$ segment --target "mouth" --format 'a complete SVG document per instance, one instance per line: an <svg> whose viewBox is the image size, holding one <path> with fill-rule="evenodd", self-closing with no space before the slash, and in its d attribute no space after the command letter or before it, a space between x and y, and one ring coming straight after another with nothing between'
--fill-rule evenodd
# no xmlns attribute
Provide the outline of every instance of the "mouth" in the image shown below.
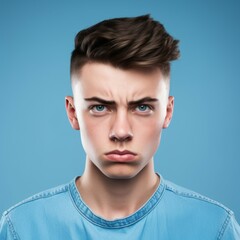
<svg viewBox="0 0 240 240"><path fill-rule="evenodd" d="M126 150L122 151L116 150L109 152L105 154L105 155L107 159L107 160L115 162L130 162L135 160L137 155L136 153Z"/></svg>

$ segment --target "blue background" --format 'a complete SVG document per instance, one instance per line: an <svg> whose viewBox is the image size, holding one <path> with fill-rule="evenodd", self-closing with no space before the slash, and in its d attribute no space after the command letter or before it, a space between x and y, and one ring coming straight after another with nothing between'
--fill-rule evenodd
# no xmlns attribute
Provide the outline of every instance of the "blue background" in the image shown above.
<svg viewBox="0 0 240 240"><path fill-rule="evenodd" d="M91 1L69 0L55 1L34 1L0 0L0 7L0 140L0 212L21 200L35 193L71 180L74 176L82 173L85 159L78 132L71 129L65 113L64 97L71 94L69 71L69 60L75 34L81 29L107 18L142 15L148 13L163 23L170 34L181 40L181 59L172 65L172 87L171 92L175 97L175 113L170 128L164 131L160 148L155 157L156 171L160 172L164 177L219 201L233 210L240 222L240 156L239 152L240 118L239 70L240 42L240 2L236 0L203 0L199 1L187 0L165 0Z"/></svg>

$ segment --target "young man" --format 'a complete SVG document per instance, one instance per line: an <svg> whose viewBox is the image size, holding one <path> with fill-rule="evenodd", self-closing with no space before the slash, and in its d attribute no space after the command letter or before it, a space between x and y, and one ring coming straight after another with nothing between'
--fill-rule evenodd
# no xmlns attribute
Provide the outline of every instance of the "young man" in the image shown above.
<svg viewBox="0 0 240 240"><path fill-rule="evenodd" d="M174 103L174 98L169 96L170 72L170 61L177 59L179 55L178 41L173 39L159 22L155 21L148 16L142 16L134 18L123 18L107 20L82 31L77 34L71 60L71 80L73 92L73 97L66 97L66 108L69 121L73 128L80 131L82 144L86 153L86 166L83 175L64 185L38 194L24 201L5 212L2 218L0 230L0 239L48 240L75 239L175 239L194 240L201 239L240 239L240 229L232 212L221 204L165 180L160 175L155 173L153 157L160 143L162 129L167 128L172 118Z"/></svg>

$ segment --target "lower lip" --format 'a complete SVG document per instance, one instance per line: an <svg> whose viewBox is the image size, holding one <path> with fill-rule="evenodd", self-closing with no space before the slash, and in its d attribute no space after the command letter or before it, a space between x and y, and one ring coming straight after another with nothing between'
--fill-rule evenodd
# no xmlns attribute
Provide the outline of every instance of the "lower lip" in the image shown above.
<svg viewBox="0 0 240 240"><path fill-rule="evenodd" d="M107 154L106 156L108 160L112 161L121 162L127 162L135 160L136 156L137 155L129 154L122 154L124 155L116 154Z"/></svg>

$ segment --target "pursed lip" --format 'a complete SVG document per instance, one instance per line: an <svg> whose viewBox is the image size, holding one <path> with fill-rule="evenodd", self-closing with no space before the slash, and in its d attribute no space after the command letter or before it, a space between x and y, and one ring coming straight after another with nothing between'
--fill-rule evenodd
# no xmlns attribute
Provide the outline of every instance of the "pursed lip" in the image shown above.
<svg viewBox="0 0 240 240"><path fill-rule="evenodd" d="M116 150L106 153L106 155L112 154L123 155L127 154L138 155L136 153L126 150L121 151L119 150Z"/></svg>
<svg viewBox="0 0 240 240"><path fill-rule="evenodd" d="M133 152L126 150L121 151L119 150L115 150L113 151L107 152L105 155L107 159L107 160L121 162L127 162L135 160L137 154Z"/></svg>

